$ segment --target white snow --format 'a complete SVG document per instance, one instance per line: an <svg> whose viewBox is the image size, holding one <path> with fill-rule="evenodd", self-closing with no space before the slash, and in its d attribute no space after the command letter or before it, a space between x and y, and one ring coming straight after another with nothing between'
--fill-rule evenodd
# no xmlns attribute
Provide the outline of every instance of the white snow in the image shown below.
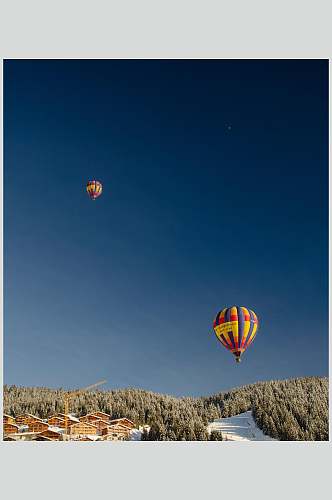
<svg viewBox="0 0 332 500"><path fill-rule="evenodd" d="M60 427L54 426L49 426L49 430L60 433L64 433L64 431L65 429Z"/></svg>
<svg viewBox="0 0 332 500"><path fill-rule="evenodd" d="M141 439L142 433L139 429L133 428L130 433L130 440L133 441L140 441Z"/></svg>
<svg viewBox="0 0 332 500"><path fill-rule="evenodd" d="M209 434L212 430L221 431L224 440L235 441L273 441L274 439L264 434L257 426L253 418L251 410L231 417L214 420L208 426L208 430Z"/></svg>

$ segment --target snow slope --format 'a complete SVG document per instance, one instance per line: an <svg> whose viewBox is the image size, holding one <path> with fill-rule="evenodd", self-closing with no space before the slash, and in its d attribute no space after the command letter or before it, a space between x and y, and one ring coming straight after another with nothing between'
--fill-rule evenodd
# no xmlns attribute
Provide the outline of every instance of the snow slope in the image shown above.
<svg viewBox="0 0 332 500"><path fill-rule="evenodd" d="M131 430L130 435L130 440L133 441L140 441L141 439L142 432L138 429L135 428Z"/></svg>
<svg viewBox="0 0 332 500"><path fill-rule="evenodd" d="M274 439L264 434L257 426L253 418L251 410L231 417L218 419L212 422L208 426L208 430L209 434L213 430L221 431L224 440L237 441L273 441Z"/></svg>

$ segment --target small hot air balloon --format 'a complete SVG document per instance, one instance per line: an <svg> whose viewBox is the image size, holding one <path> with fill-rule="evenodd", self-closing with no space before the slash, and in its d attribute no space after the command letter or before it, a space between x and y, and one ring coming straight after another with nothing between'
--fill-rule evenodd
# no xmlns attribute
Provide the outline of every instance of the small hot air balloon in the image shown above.
<svg viewBox="0 0 332 500"><path fill-rule="evenodd" d="M256 335L258 328L258 320L256 314L251 310L244 307L233 306L233 307L222 309L217 315L214 322L213 327L218 340L222 343L224 347L232 352L236 358L236 362L240 362L241 355L253 341Z"/></svg>
<svg viewBox="0 0 332 500"><path fill-rule="evenodd" d="M91 199L94 200L101 195L102 191L102 183L96 180L92 180L87 182L86 190Z"/></svg>

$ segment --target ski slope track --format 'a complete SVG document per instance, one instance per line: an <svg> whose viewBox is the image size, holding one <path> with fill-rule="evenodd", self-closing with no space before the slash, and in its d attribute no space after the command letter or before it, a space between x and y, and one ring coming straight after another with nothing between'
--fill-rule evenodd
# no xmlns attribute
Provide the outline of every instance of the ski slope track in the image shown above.
<svg viewBox="0 0 332 500"><path fill-rule="evenodd" d="M214 420L208 426L208 431L209 433L214 430L222 433L223 440L234 441L274 441L276 440L264 434L263 431L258 428L253 418L251 410L231 417Z"/></svg>

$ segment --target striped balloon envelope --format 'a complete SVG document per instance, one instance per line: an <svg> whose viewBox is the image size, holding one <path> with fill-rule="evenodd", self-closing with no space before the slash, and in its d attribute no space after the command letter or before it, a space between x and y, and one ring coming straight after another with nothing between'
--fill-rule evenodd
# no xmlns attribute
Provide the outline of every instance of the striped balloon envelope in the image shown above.
<svg viewBox="0 0 332 500"><path fill-rule="evenodd" d="M218 339L224 347L233 353L237 362L239 362L242 354L254 340L258 329L258 320L256 314L251 310L244 307L233 306L222 310L218 313L214 321L213 328Z"/></svg>
<svg viewBox="0 0 332 500"><path fill-rule="evenodd" d="M87 182L87 187L86 185L87 192L91 199L94 200L101 195L102 191L102 183L96 180L92 180Z"/></svg>

